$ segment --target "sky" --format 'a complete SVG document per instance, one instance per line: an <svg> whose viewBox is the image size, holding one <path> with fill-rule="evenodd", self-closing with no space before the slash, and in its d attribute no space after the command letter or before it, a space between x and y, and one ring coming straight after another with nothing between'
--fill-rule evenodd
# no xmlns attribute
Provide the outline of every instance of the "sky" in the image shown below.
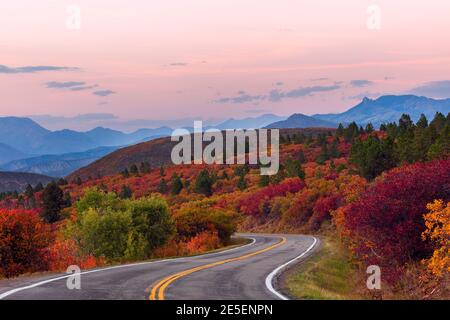
<svg viewBox="0 0 450 320"><path fill-rule="evenodd" d="M34 116L51 129L66 127L83 130L100 125L130 130L143 126L154 127L164 124L177 125L191 123L195 119L213 123L229 118L255 117L267 113L282 115L342 112L355 105L365 96L375 98L381 95L414 93L436 98L450 98L450 0L411 0L407 1L375 0L171 0L167 1L145 0L128 1L122 0L21 0L2 3L0 14L0 116Z"/></svg>

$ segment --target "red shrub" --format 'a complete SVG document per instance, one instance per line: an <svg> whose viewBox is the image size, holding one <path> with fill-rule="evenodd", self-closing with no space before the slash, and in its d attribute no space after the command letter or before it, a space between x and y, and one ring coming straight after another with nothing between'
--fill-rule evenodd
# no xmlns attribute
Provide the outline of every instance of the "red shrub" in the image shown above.
<svg viewBox="0 0 450 320"><path fill-rule="evenodd" d="M314 205L313 210L313 214L309 221L309 226L312 231L317 231L325 220L329 220L331 217L330 212L338 208L342 201L342 197L337 194L333 194L328 196L319 198Z"/></svg>
<svg viewBox="0 0 450 320"><path fill-rule="evenodd" d="M377 182L357 201L345 207L344 227L354 243L356 254L369 264L378 264L384 266L395 277L393 270L399 271L398 267L411 260L417 260L429 256L432 251L429 243L422 241L421 234L425 229L423 215L426 211L426 204L436 199L442 199L447 202L450 197L450 160L439 160L426 163L418 163L394 169L385 174L384 179Z"/></svg>
<svg viewBox="0 0 450 320"><path fill-rule="evenodd" d="M280 196L284 196L288 193L295 193L301 190L305 185L301 179L297 178L291 178L285 180L279 184L275 185L270 185L250 194L245 198L239 202L238 207L239 207L239 211L247 215L252 215L254 216L260 214L261 203L269 200L275 197Z"/></svg>
<svg viewBox="0 0 450 320"><path fill-rule="evenodd" d="M31 272L46 269L46 263L44 258L45 252L45 248L53 241L53 235L50 229L50 226L42 222L36 210L10 210L0 209L0 274L9 277L15 276L25 272Z"/></svg>

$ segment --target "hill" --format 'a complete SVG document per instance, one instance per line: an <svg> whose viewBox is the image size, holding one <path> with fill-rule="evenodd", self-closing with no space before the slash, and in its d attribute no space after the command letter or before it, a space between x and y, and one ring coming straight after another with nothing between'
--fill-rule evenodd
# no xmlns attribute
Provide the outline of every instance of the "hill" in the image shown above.
<svg viewBox="0 0 450 320"><path fill-rule="evenodd" d="M87 165L104 156L118 149L118 147L100 147L83 152L75 153L70 153L58 155L46 155L16 160L3 164L0 168L1 170L15 172L26 172L40 174L55 177L63 177L80 168Z"/></svg>
<svg viewBox="0 0 450 320"><path fill-rule="evenodd" d="M314 118L339 123L349 123L354 121L362 126L370 122L377 127L383 123L395 122L405 113L410 115L413 121L417 121L422 113L430 120L433 119L436 112L440 112L446 115L450 112L450 99L434 99L412 95L387 95L374 99L364 98L362 102L343 113L333 114L319 114L313 115Z"/></svg>
<svg viewBox="0 0 450 320"><path fill-rule="evenodd" d="M171 154L173 146L178 142L172 142L170 137L165 137L122 148L116 151L111 153L87 166L80 169L67 176L67 180L73 181L79 177L83 180L117 174L134 164L138 165L144 162L150 163L151 168L158 168L162 166L172 165ZM323 128L308 128L306 129L284 129L280 131L280 135L286 135L293 136L302 132L305 136L310 136L314 137L320 134L327 134L330 130Z"/></svg>
<svg viewBox="0 0 450 320"><path fill-rule="evenodd" d="M313 117L307 116L303 114L298 113L292 115L285 120L272 123L265 128L316 128L314 127L323 128L333 128L337 127L337 124L333 122L317 119Z"/></svg>
<svg viewBox="0 0 450 320"><path fill-rule="evenodd" d="M55 179L54 178L42 175L30 173L8 172L0 172L0 192L21 191L25 189L28 184L34 186L40 183L45 184Z"/></svg>
<svg viewBox="0 0 450 320"><path fill-rule="evenodd" d="M14 160L19 159L26 157L26 155L22 152L13 148L8 145L1 143L0 144L0 165Z"/></svg>

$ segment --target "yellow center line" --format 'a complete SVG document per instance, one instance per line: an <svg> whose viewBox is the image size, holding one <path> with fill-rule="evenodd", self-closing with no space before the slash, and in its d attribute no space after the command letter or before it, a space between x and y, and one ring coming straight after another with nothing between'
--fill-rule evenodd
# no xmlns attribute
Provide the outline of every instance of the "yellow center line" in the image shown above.
<svg viewBox="0 0 450 320"><path fill-rule="evenodd" d="M242 256L227 259L215 262L185 270L166 277L153 286L151 293L149 297L150 300L164 300L164 292L169 285L175 281L180 278L198 271L210 268L227 263L242 260L265 252L273 249L284 244L287 241L285 237L282 237L280 241L277 243L268 247L255 252L250 253Z"/></svg>

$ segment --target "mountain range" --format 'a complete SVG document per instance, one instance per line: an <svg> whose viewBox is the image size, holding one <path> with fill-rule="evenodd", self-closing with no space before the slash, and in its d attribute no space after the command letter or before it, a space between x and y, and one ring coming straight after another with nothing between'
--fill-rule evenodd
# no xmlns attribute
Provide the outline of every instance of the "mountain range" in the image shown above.
<svg viewBox="0 0 450 320"><path fill-rule="evenodd" d="M299 113L297 113L292 115L285 120L280 121L272 123L265 127L269 129L278 128L309 128L313 127L318 128L334 128L338 125L334 122L319 119Z"/></svg>
<svg viewBox="0 0 450 320"><path fill-rule="evenodd" d="M440 112L446 115L450 112L450 99L434 99L421 96L409 95L402 95L398 96L392 95L386 95L375 99L365 98L357 105L342 113L332 114L316 114L312 116L317 119L339 123L349 123L354 121L360 125L364 125L370 122L377 127L383 123L396 122L404 113L409 114L413 121L417 121L422 113L430 120L434 118L436 112Z"/></svg>
<svg viewBox="0 0 450 320"><path fill-rule="evenodd" d="M44 185L53 180L54 178L42 175L31 173L2 172L0 172L0 192L23 191L29 183L33 187L40 183Z"/></svg>

